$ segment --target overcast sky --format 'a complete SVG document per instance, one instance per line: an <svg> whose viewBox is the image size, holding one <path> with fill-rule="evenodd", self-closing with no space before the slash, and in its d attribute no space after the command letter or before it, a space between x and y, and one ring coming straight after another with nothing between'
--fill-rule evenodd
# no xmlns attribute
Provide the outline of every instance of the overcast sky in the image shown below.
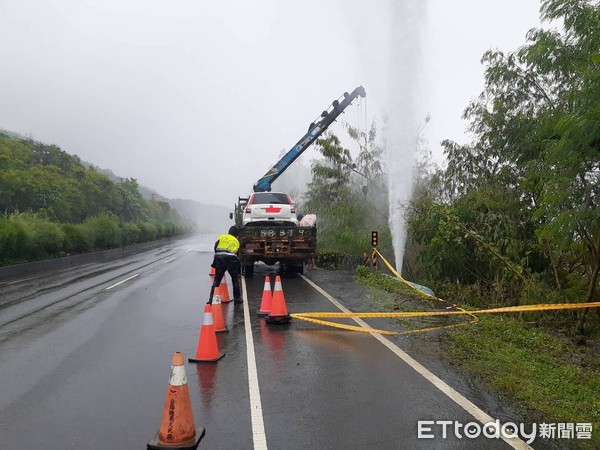
<svg viewBox="0 0 600 450"><path fill-rule="evenodd" d="M250 193L252 186L277 160L282 150L291 148L306 131L310 122L343 93L363 84L367 92L367 101L348 109L343 119L355 127L364 113L380 123L386 98L390 56L394 51L389 38L393 26L389 17L393 1L357 0L250 1L164 0L0 0L0 127L57 145L67 152L124 177L132 177L165 197L192 199L211 204L232 205L239 195ZM527 30L540 26L538 0L428 0L427 21L422 25L426 42L423 49L424 79L423 110L432 115L426 134L435 159L443 161L439 142L446 138L466 143L465 124L460 118L463 109L483 88L482 54L491 47L511 52L524 44ZM308 165L315 154L308 152L298 162ZM343 127L336 123L331 129L343 135Z"/></svg>

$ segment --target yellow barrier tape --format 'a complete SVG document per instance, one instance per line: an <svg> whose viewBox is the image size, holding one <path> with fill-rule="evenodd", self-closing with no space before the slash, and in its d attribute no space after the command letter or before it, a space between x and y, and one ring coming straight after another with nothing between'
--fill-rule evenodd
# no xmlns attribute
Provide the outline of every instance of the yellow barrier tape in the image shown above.
<svg viewBox="0 0 600 450"><path fill-rule="evenodd" d="M479 321L476 314L489 314L523 312L529 312L572 309L582 309L600 307L600 302L523 305L470 311L464 309L452 303L423 291L402 278L380 252L374 249L374 253L378 254L392 273L403 283L425 296L450 305L459 311L424 311L381 313L374 312L368 313L347 313L325 312L293 313L290 317L317 324L352 331L390 335L403 335L437 330L467 325ZM472 317L472 321L455 324L398 332L342 324L321 320L321 318L335 318L339 319L350 318L402 318L443 316L466 315Z"/></svg>
<svg viewBox="0 0 600 450"><path fill-rule="evenodd" d="M465 314L470 316L471 320L462 323L435 327L424 329L421 331L431 331L438 330L460 326L466 326L466 325L478 322L479 320L475 315L471 314L467 311L457 305L440 298L432 295L418 288L403 278L387 260L377 249L374 249L384 262L388 268L399 280L412 289L420 293L426 297L445 303L461 311ZM414 332L418 332L416 329Z"/></svg>
<svg viewBox="0 0 600 450"><path fill-rule="evenodd" d="M314 323L352 331L393 335L401 335L413 333L429 331L465 325L467 323L463 323L423 329L397 332L339 324L317 319L320 318L335 318L339 319L348 318L396 318L419 317L437 316L486 314L545 311L551 310L582 309L600 307L600 302L592 302L588 303L523 305L508 307L504 307L473 311L426 311L404 312L382 313L347 313L325 312L299 313L290 314L293 317L302 320Z"/></svg>
<svg viewBox="0 0 600 450"><path fill-rule="evenodd" d="M387 318L410 317L441 316L469 314L484 314L539 311L571 309L579 309L600 307L600 302L592 302L590 303L573 303L524 305L480 310L466 311L424 311L380 313L375 312L351 313L323 312L301 313L291 314L292 317L305 318L353 318L357 317L364 318Z"/></svg>
<svg viewBox="0 0 600 450"><path fill-rule="evenodd" d="M306 316L302 313L298 313L296 314L291 314L291 316L301 320L321 325L352 331L367 333L374 333L388 335L403 335L415 333L432 331L444 328L448 328L462 326L471 322L467 322L439 327L439 326L421 329L409 330L399 332L370 328L366 328L357 326L347 325L332 322L316 319Z"/></svg>
<svg viewBox="0 0 600 450"><path fill-rule="evenodd" d="M434 296L418 288L403 278L378 250L375 249L375 252L377 252L388 268L399 280L412 289L429 298L442 302L446 303L460 310L464 310L457 305L450 302L441 298Z"/></svg>

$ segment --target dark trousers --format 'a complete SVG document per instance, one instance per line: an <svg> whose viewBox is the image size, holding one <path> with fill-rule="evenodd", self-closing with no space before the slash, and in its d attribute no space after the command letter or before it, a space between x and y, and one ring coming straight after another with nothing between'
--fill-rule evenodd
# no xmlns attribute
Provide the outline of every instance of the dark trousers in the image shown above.
<svg viewBox="0 0 600 450"><path fill-rule="evenodd" d="M241 292L239 278L241 268L241 264L237 256L225 254L216 254L213 261L213 265L215 268L215 274L213 284L211 288L210 297L208 303L212 303L214 289L219 286L225 273L228 272L232 279L234 301L238 301L241 300Z"/></svg>

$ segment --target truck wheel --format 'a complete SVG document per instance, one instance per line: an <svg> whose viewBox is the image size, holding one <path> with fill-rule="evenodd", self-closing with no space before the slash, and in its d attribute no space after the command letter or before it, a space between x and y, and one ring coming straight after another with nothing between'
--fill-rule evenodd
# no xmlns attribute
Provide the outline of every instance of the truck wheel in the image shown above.
<svg viewBox="0 0 600 450"><path fill-rule="evenodd" d="M291 272L289 263L285 261L280 261L279 268L279 272L282 276L286 276L290 274Z"/></svg>
<svg viewBox="0 0 600 450"><path fill-rule="evenodd" d="M253 277L254 269L254 264L247 264L249 265L244 265L244 275L247 277Z"/></svg>
<svg viewBox="0 0 600 450"><path fill-rule="evenodd" d="M282 275L293 275L298 273L303 275L304 263L298 264L292 261L288 262L284 262L280 263L280 271Z"/></svg>

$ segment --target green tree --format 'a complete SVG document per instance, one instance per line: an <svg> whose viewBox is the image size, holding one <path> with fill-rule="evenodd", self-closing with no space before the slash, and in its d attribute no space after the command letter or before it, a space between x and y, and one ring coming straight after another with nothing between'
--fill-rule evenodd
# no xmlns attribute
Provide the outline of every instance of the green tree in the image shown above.
<svg viewBox="0 0 600 450"><path fill-rule="evenodd" d="M87 217L94 217L100 212L106 211L114 213L119 211L122 203L122 199L115 184L104 175L90 167L86 172L84 177L80 182L80 189L84 199L84 203L81 212L82 216L78 218L78 221L84 220Z"/></svg>
<svg viewBox="0 0 600 450"><path fill-rule="evenodd" d="M485 88L481 95L466 108L463 118L470 120L470 130L476 139L464 146L447 140L443 143L448 161L447 169L438 175L440 193L431 205L417 205L420 213L432 218L436 216L436 201L452 206L456 221L450 242L468 240L474 242L472 259L477 260L487 253L486 264L479 259L477 275L492 286L497 286L497 273L514 275L508 282L513 287L536 273L551 281L556 287L591 301L596 298L600 264L600 195L598 179L600 172L600 69L597 61L600 50L600 10L597 2L582 0L547 0L542 3L541 16L544 21L563 21L563 31L532 29L527 35L527 44L515 52L487 51L482 60L485 65ZM431 237L423 226L424 220L413 217L413 224L425 242ZM457 278L469 283L473 274L466 269ZM577 291L578 279L586 279L587 293ZM518 288L507 295L518 299ZM491 271L482 273L487 264Z"/></svg>
<svg viewBox="0 0 600 450"><path fill-rule="evenodd" d="M145 220L147 218L144 209L145 211L146 202L139 191L138 181L132 178L127 178L117 185L117 190L120 200L114 209L119 218L122 220L130 222L137 222Z"/></svg>
<svg viewBox="0 0 600 450"><path fill-rule="evenodd" d="M386 209L379 210L374 202L366 201L365 180L369 182L379 182L382 164L380 160L381 152L377 155L373 152L370 159L363 155L359 164L354 162L350 151L342 146L340 139L334 134L328 133L315 143L320 153L324 156L323 160L315 162L312 167L312 178L304 207L305 211L317 214L319 227L319 245L322 250L335 251L349 255L360 256L370 248L370 232L374 229L380 229L382 244L387 245L388 255L392 255L391 251L391 239L387 225ZM372 149L365 149L361 154ZM355 132L349 127L350 133ZM364 174L369 174L369 180Z"/></svg>

